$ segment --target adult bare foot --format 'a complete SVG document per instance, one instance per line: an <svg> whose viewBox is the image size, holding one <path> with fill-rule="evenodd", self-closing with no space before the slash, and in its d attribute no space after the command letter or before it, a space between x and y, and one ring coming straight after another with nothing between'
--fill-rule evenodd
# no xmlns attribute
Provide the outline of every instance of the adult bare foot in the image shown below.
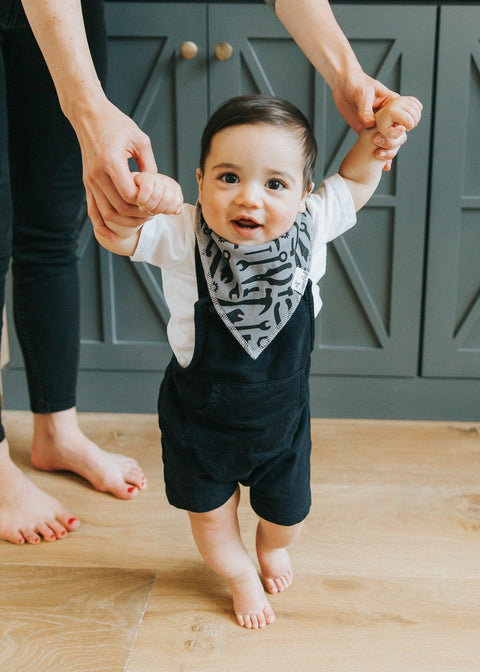
<svg viewBox="0 0 480 672"><path fill-rule="evenodd" d="M94 488L101 492L108 492L121 499L130 499L136 496L140 490L146 488L146 479L143 471L134 459L103 450L84 435L79 426L75 408L49 414L34 414L34 426L31 459L34 466L38 469L48 471L65 470L74 472L89 481Z"/></svg>
<svg viewBox="0 0 480 672"><path fill-rule="evenodd" d="M260 580L253 566L252 571L234 580L229 581L233 599L233 606L239 624L244 627L254 629L262 628L275 621L275 615L271 606L266 597Z"/></svg>
<svg viewBox="0 0 480 672"><path fill-rule="evenodd" d="M40 542L42 538L47 542L66 537L68 532L77 528L80 524L77 518L60 504L57 500L41 490L21 472L11 460L7 440L0 442L0 539L17 544L31 543L36 544Z"/></svg>

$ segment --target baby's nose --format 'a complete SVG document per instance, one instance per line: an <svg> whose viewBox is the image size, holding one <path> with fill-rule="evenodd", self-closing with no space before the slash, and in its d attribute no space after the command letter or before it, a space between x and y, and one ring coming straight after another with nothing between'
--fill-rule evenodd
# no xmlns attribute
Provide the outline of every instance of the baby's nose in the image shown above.
<svg viewBox="0 0 480 672"><path fill-rule="evenodd" d="M244 183L238 195L238 202L243 205L251 207L260 207L261 203L261 194L260 190L257 185L249 183Z"/></svg>

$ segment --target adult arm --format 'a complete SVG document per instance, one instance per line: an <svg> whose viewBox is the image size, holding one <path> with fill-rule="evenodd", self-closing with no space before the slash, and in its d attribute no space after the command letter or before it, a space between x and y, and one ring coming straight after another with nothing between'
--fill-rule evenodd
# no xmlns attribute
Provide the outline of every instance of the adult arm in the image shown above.
<svg viewBox="0 0 480 672"><path fill-rule="evenodd" d="M135 158L140 170L156 172L157 168L149 139L129 117L123 113L107 99L96 73L87 41L80 0L22 0L26 15L53 78L62 110L73 126L80 144L83 166L83 178L86 190L89 214L96 229L105 234L105 223L112 222L128 226L136 226L154 213L146 213L137 207L136 198L138 190L128 166L128 158Z"/></svg>
<svg viewBox="0 0 480 672"><path fill-rule="evenodd" d="M362 129L375 126L375 112L398 95L364 72L349 42L336 20L328 0L265 0L274 7L277 16L317 71L323 76L332 90L333 97L339 111L350 126L359 134ZM395 140L386 139L384 127L378 123L374 141L380 148L377 152L377 158L392 159L395 153Z"/></svg>

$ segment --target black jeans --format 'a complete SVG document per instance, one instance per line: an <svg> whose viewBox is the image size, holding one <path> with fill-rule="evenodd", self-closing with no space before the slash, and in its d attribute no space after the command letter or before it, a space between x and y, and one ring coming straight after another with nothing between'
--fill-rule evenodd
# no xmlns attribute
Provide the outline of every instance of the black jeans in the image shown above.
<svg viewBox="0 0 480 672"><path fill-rule="evenodd" d="M80 151L74 131L61 111L53 83L43 58L27 22L20 0L0 0L0 89L0 306L4 303L6 273L11 259L14 294L15 325L26 367L31 410L37 413L57 412L75 406L79 350L79 289L77 243L80 211L85 199ZM85 24L93 57L100 78L104 80L106 67L106 41L102 0L82 0ZM4 431L0 421L0 440L4 439Z"/></svg>

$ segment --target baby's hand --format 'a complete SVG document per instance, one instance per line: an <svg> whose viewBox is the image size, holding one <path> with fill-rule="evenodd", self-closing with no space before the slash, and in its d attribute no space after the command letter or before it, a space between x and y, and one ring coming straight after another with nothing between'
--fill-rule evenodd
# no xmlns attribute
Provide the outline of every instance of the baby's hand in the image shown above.
<svg viewBox="0 0 480 672"><path fill-rule="evenodd" d="M139 208L145 215L150 217L156 214L180 214L183 203L183 194L180 186L176 181L169 177L158 173L140 172L134 174L134 178L135 182L139 188L137 196L137 204Z"/></svg>
<svg viewBox="0 0 480 672"><path fill-rule="evenodd" d="M407 132L416 127L420 120L423 107L419 100L411 96L397 96L375 113L377 131L388 140L390 149L395 150L395 155L401 146L406 142L407 136ZM378 147L378 133L373 138L374 144ZM386 164L385 169L389 171L391 161Z"/></svg>
<svg viewBox="0 0 480 672"><path fill-rule="evenodd" d="M157 214L180 214L183 202L183 195L179 184L175 181L167 176L155 173L143 172L133 173L135 182L138 186L137 205L144 214L146 218L150 218ZM119 239L126 239L135 236L142 227L143 223L136 227L127 226L110 222L108 222L108 227Z"/></svg>
<svg viewBox="0 0 480 672"><path fill-rule="evenodd" d="M390 101L387 105L379 110L375 115L377 129L382 135L391 140L397 140L403 137L406 131L410 131L419 123L423 106L416 98L409 96L400 96Z"/></svg>

